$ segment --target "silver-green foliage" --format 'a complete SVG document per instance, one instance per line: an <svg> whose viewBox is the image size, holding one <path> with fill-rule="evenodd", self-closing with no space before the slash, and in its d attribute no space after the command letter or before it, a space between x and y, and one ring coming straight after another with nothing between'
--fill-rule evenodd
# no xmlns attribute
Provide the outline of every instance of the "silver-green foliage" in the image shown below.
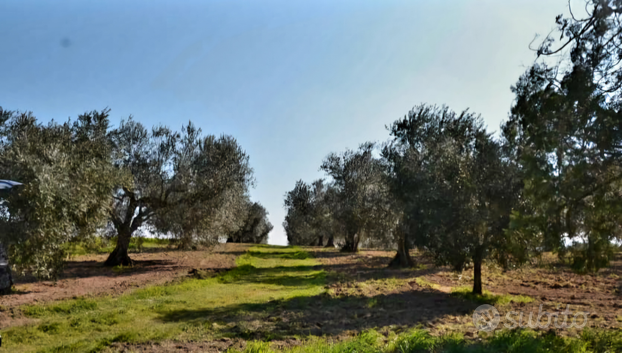
<svg viewBox="0 0 622 353"><path fill-rule="evenodd" d="M97 229L103 224L109 210L112 187L117 181L117 175L111 162L110 146L108 142L108 110L90 112L79 116L77 120L60 124L53 121L45 125L38 122L32 114L0 110L0 178L19 181L25 185L3 194L0 215L0 241L8 247L12 267L20 273L29 272L40 278L54 278L59 274L64 256L63 244L94 235Z"/></svg>

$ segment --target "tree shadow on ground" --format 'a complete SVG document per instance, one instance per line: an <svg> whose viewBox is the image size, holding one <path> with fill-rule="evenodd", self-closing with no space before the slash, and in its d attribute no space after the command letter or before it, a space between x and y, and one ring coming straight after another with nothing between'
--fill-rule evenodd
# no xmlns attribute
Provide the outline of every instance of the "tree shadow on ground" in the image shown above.
<svg viewBox="0 0 622 353"><path fill-rule="evenodd" d="M128 278L139 274L175 271L188 270L188 266L175 266L175 261L167 260L144 260L140 261L135 261L134 265L130 267L116 268L104 267L102 261L73 261L68 263L58 280L87 278L98 277L112 277L121 279ZM27 275L14 278L15 284L26 284L40 282L38 279L31 275ZM206 268L198 269L206 273L220 273L231 268Z"/></svg>
<svg viewBox="0 0 622 353"><path fill-rule="evenodd" d="M306 259L311 257L308 253L304 251L286 252L271 252L251 251L247 251L247 254L254 257L265 259L296 259L301 260Z"/></svg>
<svg viewBox="0 0 622 353"><path fill-rule="evenodd" d="M402 326L413 327L419 324L433 323L441 319L463 317L472 312L478 305L460 298L453 297L446 293L432 290L410 290L372 296L341 296L335 297L325 294L308 297L298 297L286 300L275 300L265 303L232 305L214 309L192 310L174 310L161 313L160 319L165 322L186 322L190 324L203 325L207 322L216 323L220 334L239 337L257 339L282 338L294 335L338 336L373 328L380 328L390 326Z"/></svg>
<svg viewBox="0 0 622 353"><path fill-rule="evenodd" d="M259 303L247 303L195 310L163 310L158 318L164 322L180 322L205 327L206 323L221 335L251 339L275 339L288 337L292 335L320 335L338 336L372 328L379 328L394 325L411 327L421 324L432 323L438 320L454 320L459 324L467 319L465 315L472 312L479 304L446 293L417 285L415 281L401 280L436 272L439 268L397 270L385 268L357 268L352 275L343 276L343 271L357 265L328 264L319 266L284 266L261 268L245 265L233 271L240 271L226 283L256 283L307 288L322 286L326 289L323 294ZM265 256L254 253L250 256Z"/></svg>
<svg viewBox="0 0 622 353"><path fill-rule="evenodd" d="M133 267L116 268L118 269L103 266L103 261L93 261L73 261L66 263L63 273L59 276L59 280L80 278L101 277L129 277L133 275L154 271L160 271L164 269L169 270L173 261L167 260L156 260L136 261ZM16 284L24 284L38 282L38 280L33 276L26 275L14 279Z"/></svg>

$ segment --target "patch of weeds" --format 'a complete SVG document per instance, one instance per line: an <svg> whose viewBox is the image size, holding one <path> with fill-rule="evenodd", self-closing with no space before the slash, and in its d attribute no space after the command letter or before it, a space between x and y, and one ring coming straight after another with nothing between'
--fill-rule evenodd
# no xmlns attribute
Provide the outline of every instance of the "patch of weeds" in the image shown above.
<svg viewBox="0 0 622 353"><path fill-rule="evenodd" d="M120 323L121 321L120 316L119 318L118 312L105 312L103 313L98 313L93 317L90 320L92 323L100 325L109 326L115 325Z"/></svg>
<svg viewBox="0 0 622 353"><path fill-rule="evenodd" d="M252 265L248 264L244 264L224 273L218 277L219 283L232 283L238 281L242 278L256 272L256 268Z"/></svg>
<svg viewBox="0 0 622 353"><path fill-rule="evenodd" d="M427 331L421 330L416 330L400 336L393 342L388 346L387 352L395 353L410 352L430 351L435 347L436 343L435 338L431 336Z"/></svg>
<svg viewBox="0 0 622 353"><path fill-rule="evenodd" d="M212 272L200 269L193 269L189 274L193 277L197 279L205 279L210 278L214 276Z"/></svg>
<svg viewBox="0 0 622 353"><path fill-rule="evenodd" d="M183 324L180 328L183 332L191 334L196 334L203 335L211 331L214 326L212 322L208 320L199 320L191 322Z"/></svg>
<svg viewBox="0 0 622 353"><path fill-rule="evenodd" d="M70 300L50 305L27 305L22 308L22 312L27 316L39 318L52 315L50 314L64 314L66 315L95 310L98 306L97 302L91 299L87 299L79 298L81 299Z"/></svg>
<svg viewBox="0 0 622 353"><path fill-rule="evenodd" d="M92 343L92 342L84 340L86 341L81 341L69 344L64 343L58 346L37 351L39 353L57 353L90 352L97 352L89 349Z"/></svg>
<svg viewBox="0 0 622 353"><path fill-rule="evenodd" d="M447 352L458 353L497 353L501 352L510 353L537 352L557 353L618 352L622 346L622 334L618 332L596 332L586 331L578 338L568 338L546 333L539 333L527 330L501 331L480 340L465 340L461 334L451 334L440 336L433 336L427 331L420 329L414 329L398 335L390 334L385 338L373 330L364 332L350 340L334 343L326 339L310 338L303 345L284 350L279 352L298 353L423 353ZM266 342L250 342L242 353L272 353L277 351L271 349ZM389 344L383 343L389 339Z"/></svg>
<svg viewBox="0 0 622 353"><path fill-rule="evenodd" d="M41 324L38 326L38 330L44 333L49 334L57 334L63 331L63 326L61 323L57 322L54 322L50 323L45 323Z"/></svg>
<svg viewBox="0 0 622 353"><path fill-rule="evenodd" d="M496 304L501 305L508 304L512 302L519 303L529 303L534 301L534 299L528 296L520 295L511 295L507 294L499 295L494 294L488 291L484 290L482 295L474 294L471 287L463 286L465 287L456 287L452 289L451 295L456 297L460 297L480 304Z"/></svg>
<svg viewBox="0 0 622 353"><path fill-rule="evenodd" d="M415 281L420 287L429 288L434 290L438 290L441 286L440 285L429 281L422 277L417 277L415 280Z"/></svg>
<svg viewBox="0 0 622 353"><path fill-rule="evenodd" d="M367 301L367 305L365 305L369 308L373 308L377 306L378 304L378 299L374 297L375 298L371 298Z"/></svg>
<svg viewBox="0 0 622 353"><path fill-rule="evenodd" d="M127 272L132 269L132 266L128 266L118 265L113 267L113 271L116 273L123 273Z"/></svg>
<svg viewBox="0 0 622 353"><path fill-rule="evenodd" d="M270 349L269 343L265 342L262 342L255 341L248 343L244 351L235 350L230 350L227 352L236 353L267 353L274 352L274 351Z"/></svg>
<svg viewBox="0 0 622 353"><path fill-rule="evenodd" d="M268 258L289 259L293 259L302 260L310 258L312 256L308 252L301 250L296 251L276 252L252 251L246 252L251 256L261 258Z"/></svg>

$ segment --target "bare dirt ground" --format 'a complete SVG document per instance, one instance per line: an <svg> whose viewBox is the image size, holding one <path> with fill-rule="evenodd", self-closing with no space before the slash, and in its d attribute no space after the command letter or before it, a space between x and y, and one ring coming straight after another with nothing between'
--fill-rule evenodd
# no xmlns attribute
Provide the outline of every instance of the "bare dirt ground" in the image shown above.
<svg viewBox="0 0 622 353"><path fill-rule="evenodd" d="M133 352L156 353L170 353L174 352L193 353L218 353L225 352L230 349L234 349L242 351L246 348L247 342L242 339L235 339L224 338L213 341L205 342L174 342L168 341L143 344L129 344L115 343L109 347L109 352L133 353ZM271 348L278 349L289 348L303 344L303 341L294 338L286 340L275 340L270 342Z"/></svg>
<svg viewBox="0 0 622 353"><path fill-rule="evenodd" d="M15 307L25 304L39 303L77 297L108 295L119 295L140 287L165 283L188 274L192 270L212 271L216 272L235 267L235 258L247 249L249 245L239 244L222 244L209 251L180 251L166 248L154 249L149 252L132 254L130 255L136 262L135 266L123 268L110 268L102 266L107 255L84 255L67 262L65 270L59 281L37 281L33 278L25 277L15 279L15 293L0 297L0 328L5 327L9 324L10 320L2 317L10 313Z"/></svg>
<svg viewBox="0 0 622 353"><path fill-rule="evenodd" d="M472 286L472 270L456 273L446 268L434 266L423 258L416 257L421 269L401 270L388 269L387 265L395 253L380 251L362 251L357 254L343 254L332 250L326 251L314 251L315 256L321 259L325 269L333 272L336 279L329 286L331 295L335 298L359 296L361 305L367 300L368 306L343 310L342 314L353 327L383 327L389 325L411 325L419 323L430 328L433 333L445 333L449 331L467 332L467 336L476 336L477 332L471 323L471 314L478 304L451 294L452 288ZM622 298L620 291L622 272L622 261L619 255L609 268L600 271L594 275L582 275L572 272L569 268L556 264L554 260L540 266L529 266L517 270L504 272L497 268L483 268L483 287L494 294L501 295L507 294L529 296L535 300L530 303L514 302L504 305L496 305L502 318L510 311L525 313L521 323L527 324L529 313L533 313L533 324L540 312L557 313L562 312L569 306L568 325L577 314L576 324L582 323L584 315L588 318L586 326L598 328L620 328L622 319ZM386 282L387 278L397 279L392 286ZM545 314L540 322L543 326L549 318ZM560 330L564 333L577 333L572 330ZM518 322L518 314L510 314ZM321 320L321 315L314 315L314 319ZM386 283L377 282L384 278ZM564 319L560 315L559 324Z"/></svg>

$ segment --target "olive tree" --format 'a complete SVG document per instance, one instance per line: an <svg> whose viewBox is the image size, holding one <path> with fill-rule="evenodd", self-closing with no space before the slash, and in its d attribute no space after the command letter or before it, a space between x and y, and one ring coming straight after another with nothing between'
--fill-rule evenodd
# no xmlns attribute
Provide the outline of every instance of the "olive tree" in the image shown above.
<svg viewBox="0 0 622 353"><path fill-rule="evenodd" d="M327 156L321 165L321 169L327 173L332 179L332 184L334 188L332 216L336 222L340 223L343 229L344 244L341 251L357 252L360 242L375 236L388 234L379 228L382 223L378 221L383 219L384 214L379 202L385 192L386 185L384 177L384 164L373 155L375 144L369 142L361 145L357 151L347 150L340 154L332 153Z"/></svg>
<svg viewBox="0 0 622 353"><path fill-rule="evenodd" d="M13 192L4 194L0 209L0 243L6 245L12 268L21 274L30 273L39 278L56 278L63 265L65 244L70 241L81 240L94 235L103 224L110 209L113 186L123 178L112 166L109 138L109 125L108 110L90 112L80 115L77 120L59 124L53 121L45 125L38 122L32 114L4 111L0 108L0 179L19 180L23 185Z"/></svg>
<svg viewBox="0 0 622 353"><path fill-rule="evenodd" d="M577 12L569 18L556 17L557 29L536 49L540 58L554 55L562 57L554 66L548 60L538 60L519 80L513 88L516 98L509 121L503 127L504 136L515 149L525 183L524 206L513 218L513 234L540 238L545 248L558 252L563 258L571 241L579 243L578 250L573 255L573 263L576 269L583 271L596 271L607 264L612 256L612 240L621 238L622 208L622 116L620 101L622 94L622 75L620 50L622 46L622 2L615 0L586 1L586 13Z"/></svg>
<svg viewBox="0 0 622 353"><path fill-rule="evenodd" d="M177 242L180 249L194 249L200 246L211 247L215 245L244 226L252 203L247 193L248 187L244 182L229 188L209 202L186 204L181 204L173 208L161 208L157 217L154 218L155 230L163 234L168 234Z"/></svg>
<svg viewBox="0 0 622 353"><path fill-rule="evenodd" d="M226 242L243 243L267 244L269 232L274 228L268 219L268 212L260 203L256 202L254 203L250 203L245 215L242 219L244 220L243 224L239 227L237 231L231 233Z"/></svg>
<svg viewBox="0 0 622 353"><path fill-rule="evenodd" d="M105 262L106 266L129 265L133 263L128 254L128 247L132 236L141 226L148 225L165 230L177 229L176 236L188 233L201 234L205 224L201 222L188 222L184 220L182 211L189 211L190 221L204 220L220 200L226 199L226 193L234 189L245 188L252 183L252 171L248 162L248 157L233 137L227 136L216 137L212 135L201 137L201 131L191 123L183 127L181 132L175 132L165 126L156 126L150 131L131 118L121 122L120 126L111 133L113 163L118 171L131 175L130 182L116 185L113 197L113 206L108 216L116 231L117 237L116 247ZM178 216L167 216L172 212Z"/></svg>
<svg viewBox="0 0 622 353"><path fill-rule="evenodd" d="M521 184L513 167L504 156L500 143L496 141L486 131L479 117L467 111L457 114L446 107L441 107L421 105L415 108L405 117L392 124L390 129L394 144L385 148L385 154L392 163L393 193L403 204L403 220L408 239L417 246L430 252L438 264L453 266L455 270L463 270L469 263L473 263L474 275L473 293L482 294L481 271L483 261L487 259L495 260L501 258L497 254L502 253L505 257L522 253L517 245L505 233ZM517 261L524 257L516 256Z"/></svg>
<svg viewBox="0 0 622 353"><path fill-rule="evenodd" d="M331 211L330 199L329 198L331 185L324 182L324 179L318 179L310 185L305 183L301 180L297 182L293 190L286 193L284 203L287 213L283 225L287 235L289 244L296 245L323 246L325 238L328 246L332 246L331 242L334 237L332 226L333 221Z"/></svg>

